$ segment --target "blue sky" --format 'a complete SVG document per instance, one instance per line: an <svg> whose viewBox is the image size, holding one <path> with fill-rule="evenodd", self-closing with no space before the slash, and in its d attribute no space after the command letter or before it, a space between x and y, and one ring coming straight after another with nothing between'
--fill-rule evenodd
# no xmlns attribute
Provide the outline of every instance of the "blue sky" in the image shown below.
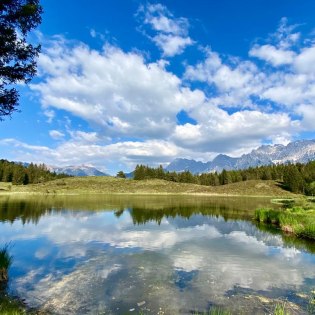
<svg viewBox="0 0 315 315"><path fill-rule="evenodd" d="M42 44L42 52L38 61L38 73L29 86L21 86L20 112L0 123L0 142L1 158L60 166L88 164L113 174L121 169L131 171L137 163L155 165L168 163L177 157L183 157L206 161L221 153L238 156L264 144L287 143L293 140L315 138L315 2L311 0L300 1L286 0L229 1L225 0L164 1L116 0L65 1L61 6L55 1L41 1L44 11L42 24L29 38Z"/></svg>

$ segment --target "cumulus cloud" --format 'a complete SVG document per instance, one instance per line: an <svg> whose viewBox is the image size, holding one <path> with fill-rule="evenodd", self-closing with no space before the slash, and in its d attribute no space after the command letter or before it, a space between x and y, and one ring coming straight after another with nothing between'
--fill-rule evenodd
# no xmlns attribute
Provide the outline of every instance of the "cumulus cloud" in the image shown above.
<svg viewBox="0 0 315 315"><path fill-rule="evenodd" d="M223 55L209 48L205 48L205 57L194 64L186 63L183 78L169 70L170 60L149 60L139 50L126 51L106 43L101 49L95 50L83 43L70 41L61 36L57 36L45 42L38 62L40 81L31 85L32 90L37 94L42 105L43 113L51 124L49 134L53 139L60 140L54 147L38 146L5 138L0 144L5 148L10 144L17 160L42 162L61 165L74 164L92 164L98 166L111 161L120 163L120 168L132 169L137 163L157 165L166 163L177 157L197 158L207 161L218 153L236 155L248 152L266 141L276 143L287 143L300 132L313 130L315 98L315 44L310 42L302 47L298 45L301 35L283 19L277 31L262 44L256 43L249 49L249 59ZM189 23L186 18L176 18L162 4L149 4L139 9L138 18L154 33L150 38L162 49L164 56L171 56L181 52L194 41L188 35ZM79 125L65 124L62 130L59 115L64 110L74 122L76 116L89 125L89 131ZM195 123L179 122L177 114L185 111ZM198 86L198 90L191 87Z"/></svg>
<svg viewBox="0 0 315 315"><path fill-rule="evenodd" d="M273 117L286 117L285 120L280 119L282 130L279 134L271 125L270 133L275 132L271 138L276 139L289 139L288 134L294 135L302 130L313 130L309 122L315 102L315 62L314 55L315 47L314 42L302 48L296 45L300 38L300 33L293 32L297 26L289 26L286 19L283 19L276 33L271 35L268 40L270 43L262 45L255 44L249 51L250 57L258 57L275 68L266 67L258 64L253 60L242 60L235 58L225 58L210 49L206 49L206 58L195 65L186 65L185 80L203 82L209 85L214 92L208 99L208 103L214 106L223 108L230 107L237 110L239 115L243 116L241 110L245 108L252 111L249 116L255 116L254 112L258 111L264 116L276 123ZM192 109L193 117L199 121L203 117L207 117L203 108L199 113ZM300 120L293 120L297 115L303 118ZM227 121L234 115L225 115Z"/></svg>
<svg viewBox="0 0 315 315"><path fill-rule="evenodd" d="M42 146L31 145L14 139L4 139L0 140L0 147L11 147L15 152L17 160L22 160L26 162L34 162L39 163L43 162L49 165L56 165L60 166L90 164L99 167L104 167L104 162L109 163L121 163L126 167L133 169L139 163L149 163L152 165L164 164L182 153L185 154L184 150L172 143L161 140L149 140L144 142L136 141L128 141L109 144L95 144L91 139L95 135L75 132L75 137L69 141L65 141L53 148Z"/></svg>
<svg viewBox="0 0 315 315"><path fill-rule="evenodd" d="M144 23L150 24L152 28L156 31L178 35L186 35L188 31L189 25L188 19L182 17L180 18L175 18L172 13L168 10L166 6L159 4L148 4L145 8L144 6L140 7L140 11L144 12Z"/></svg>
<svg viewBox="0 0 315 315"><path fill-rule="evenodd" d="M193 91L181 86L181 80L175 75L165 70L160 62L146 63L142 55L133 52L127 53L113 46L105 45L102 51L93 50L82 44L71 47L59 41L54 43L53 48L49 48L41 54L38 64L46 78L40 83L32 85L32 90L40 92L41 102L44 108L63 109L102 128L103 132L110 136L123 136L143 138L162 138L167 136L171 131L176 123L176 114L182 109L187 109L200 105L204 99L204 94L197 90Z"/></svg>
<svg viewBox="0 0 315 315"><path fill-rule="evenodd" d="M265 61L276 67L282 65L291 64L296 56L295 52L291 50L292 46L298 41L300 37L300 33L293 32L296 27L295 25L292 26L288 25L288 22L286 18L282 18L279 26L276 32L269 37L267 41L274 42L274 44L270 44L260 45L257 44L253 46L249 52L250 56L256 57Z"/></svg>
<svg viewBox="0 0 315 315"><path fill-rule="evenodd" d="M298 122L291 121L290 117L286 114L269 114L256 111L239 111L230 115L225 111L219 108L210 106L203 108L203 111L197 110L190 113L200 123L196 125L186 124L181 126L177 126L174 133L173 138L178 145L196 150L197 149L207 152L211 151L224 152L231 150L239 150L246 147L246 144L252 147L259 144L262 139L270 139L274 136L282 137L295 130L299 127Z"/></svg>
<svg viewBox="0 0 315 315"><path fill-rule="evenodd" d="M174 56L174 55L182 53L186 47L187 46L193 44L192 38L188 37L183 37L175 35L165 34L159 34L153 38L153 40L156 44L163 52L163 56L167 57Z"/></svg>
<svg viewBox="0 0 315 315"><path fill-rule="evenodd" d="M138 15L141 15L144 24L150 25L151 29L156 33L153 36L149 35L152 40L160 49L163 53L163 57L171 57L183 53L186 47L194 44L194 42L188 35L189 24L188 19L181 17L176 19L171 12L167 8L161 4L149 4L145 6L140 6L138 11Z"/></svg>
<svg viewBox="0 0 315 315"><path fill-rule="evenodd" d="M285 50L277 48L271 45L264 45L260 46L256 45L249 51L249 55L252 56L259 58L266 61L270 63L274 66L278 66L286 64L290 64L293 62L295 55L296 54L292 51Z"/></svg>

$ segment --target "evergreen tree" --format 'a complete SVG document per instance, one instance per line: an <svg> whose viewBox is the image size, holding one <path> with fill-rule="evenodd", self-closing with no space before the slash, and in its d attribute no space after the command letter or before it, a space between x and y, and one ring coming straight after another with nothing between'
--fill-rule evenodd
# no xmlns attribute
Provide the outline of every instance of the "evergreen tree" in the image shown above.
<svg viewBox="0 0 315 315"><path fill-rule="evenodd" d="M227 172L224 168L222 172L220 175L220 181L221 185L225 185L231 183L231 176L229 172Z"/></svg>
<svg viewBox="0 0 315 315"><path fill-rule="evenodd" d="M287 189L295 193L304 192L304 183L303 178L296 165L288 165L288 166L285 170L283 178L284 185L288 188Z"/></svg>
<svg viewBox="0 0 315 315"><path fill-rule="evenodd" d="M124 172L123 171L119 171L116 176L118 178L126 178L126 176Z"/></svg>
<svg viewBox="0 0 315 315"><path fill-rule="evenodd" d="M5 116L10 115L15 111L18 104L19 95L17 90L11 84L22 83L28 83L36 72L36 63L35 59L38 55L40 51L40 46L34 46L31 44L27 43L27 34L41 22L41 18L42 8L39 4L39 0L2 0L0 3L0 88L0 120Z"/></svg>

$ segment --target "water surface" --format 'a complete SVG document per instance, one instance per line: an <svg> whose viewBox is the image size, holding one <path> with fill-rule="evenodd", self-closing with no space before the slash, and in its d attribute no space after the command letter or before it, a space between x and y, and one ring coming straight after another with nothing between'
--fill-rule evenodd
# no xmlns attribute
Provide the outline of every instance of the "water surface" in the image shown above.
<svg viewBox="0 0 315 315"><path fill-rule="evenodd" d="M10 292L24 298L29 305L49 310L56 314L137 314L141 310L149 314L191 314L197 311L204 311L215 305L227 307L237 314L262 314L271 309L275 299L285 299L293 304L295 314L306 314L307 300L303 294L308 294L315 286L315 244L286 236L275 230L257 226L252 220L254 208L271 205L269 200L252 198L158 197L69 196L59 197L10 197L0 196L0 244L12 241L11 254L15 257L10 273Z"/></svg>

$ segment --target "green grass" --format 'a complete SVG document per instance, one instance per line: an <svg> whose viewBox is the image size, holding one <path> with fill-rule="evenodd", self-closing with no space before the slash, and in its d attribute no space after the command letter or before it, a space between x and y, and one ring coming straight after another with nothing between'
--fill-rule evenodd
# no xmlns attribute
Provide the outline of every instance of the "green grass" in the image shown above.
<svg viewBox="0 0 315 315"><path fill-rule="evenodd" d="M13 261L13 259L11 255L9 253L9 248L10 244L5 244L3 248L0 249L0 269L3 269L8 270L10 267Z"/></svg>
<svg viewBox="0 0 315 315"><path fill-rule="evenodd" d="M294 234L298 237L311 239L315 241L315 209L307 203L303 206L295 206L281 210L268 209L264 208L256 210L255 215L255 220L265 223L269 224L273 224L280 227L283 231Z"/></svg>
<svg viewBox="0 0 315 315"><path fill-rule="evenodd" d="M12 257L9 253L9 244L7 244L2 248L0 250L0 288L2 289L6 287L8 280L8 271L12 263L13 259Z"/></svg>
<svg viewBox="0 0 315 315"><path fill-rule="evenodd" d="M274 310L273 315L289 315L291 314L287 311L286 310L285 306L285 302L281 303L280 303L276 305Z"/></svg>
<svg viewBox="0 0 315 315"><path fill-rule="evenodd" d="M115 194L204 194L211 195L258 196L291 197L296 195L284 190L274 181L251 180L220 186L204 186L195 184L179 183L156 179L146 180L136 180L122 179L111 177L74 177L54 180L44 183L28 185L13 185L10 191L0 191L0 194L24 193L41 194Z"/></svg>
<svg viewBox="0 0 315 315"><path fill-rule="evenodd" d="M2 296L0 299L0 314L3 315L23 315L28 313L26 311L19 301L17 301L6 296Z"/></svg>

